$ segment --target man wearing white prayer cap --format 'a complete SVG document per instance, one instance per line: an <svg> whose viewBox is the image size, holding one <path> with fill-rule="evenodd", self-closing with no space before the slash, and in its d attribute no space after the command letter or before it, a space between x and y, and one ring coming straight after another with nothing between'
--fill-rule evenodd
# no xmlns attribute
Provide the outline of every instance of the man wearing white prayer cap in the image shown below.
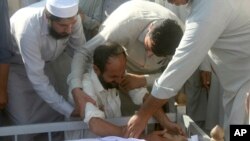
<svg viewBox="0 0 250 141"><path fill-rule="evenodd" d="M46 1L42 1L21 9L16 12L10 19L11 29L11 33L15 40L16 54L11 60L8 86L9 100L7 111L11 119L12 123L18 125L23 124L44 123L49 122L62 121L64 117L77 116L79 115L78 111L67 102L57 88L58 84L55 77L56 76L63 74L69 69L70 64L65 62L70 60L64 61L65 57L60 57L63 55L66 48L71 48L80 52L85 42L85 39L82 28L81 20L78 14L78 0L48 0ZM40 140L44 141L48 139L41 138L41 135L32 135L18 136L18 141L36 141ZM54 68L52 66L56 59L60 61L62 58L63 68ZM94 102L91 98L89 102Z"/></svg>
<svg viewBox="0 0 250 141"><path fill-rule="evenodd" d="M78 11L78 2L79 4L78 0L47 0L46 7L46 8L52 15L62 18L69 18L73 16L75 16Z"/></svg>

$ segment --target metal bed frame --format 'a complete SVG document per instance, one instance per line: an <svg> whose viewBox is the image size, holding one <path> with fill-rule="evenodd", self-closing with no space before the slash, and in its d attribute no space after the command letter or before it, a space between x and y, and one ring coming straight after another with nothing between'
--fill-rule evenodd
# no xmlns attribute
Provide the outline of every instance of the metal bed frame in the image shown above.
<svg viewBox="0 0 250 141"><path fill-rule="evenodd" d="M64 122L45 123L26 125L20 125L10 126L0 127L0 137L3 136L14 136L14 141L18 141L18 136L21 135L29 134L44 133L48 133L48 141L52 141L51 133L56 132L65 131L80 130L84 130L88 129L88 128L87 124L82 121L66 121ZM167 115L171 121L179 123L187 133L189 137L194 134L198 135L199 141L209 141L210 137L199 127L198 127L190 117L186 115L172 113L168 113ZM119 117L121 118L106 119L110 122L117 125L125 125L129 119L129 117ZM148 123L150 124L152 123L156 123L156 121L152 118L151 118ZM147 134L147 129L146 127L145 133Z"/></svg>

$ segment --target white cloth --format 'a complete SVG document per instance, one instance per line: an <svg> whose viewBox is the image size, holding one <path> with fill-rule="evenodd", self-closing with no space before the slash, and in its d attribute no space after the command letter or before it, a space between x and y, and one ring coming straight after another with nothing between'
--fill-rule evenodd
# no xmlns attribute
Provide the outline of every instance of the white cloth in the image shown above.
<svg viewBox="0 0 250 141"><path fill-rule="evenodd" d="M141 105L143 103L143 99L146 94L148 94L148 90L145 88L137 88L139 89L134 89L129 91L128 93L132 100L134 104L139 105Z"/></svg>
<svg viewBox="0 0 250 141"><path fill-rule="evenodd" d="M180 43L172 60L167 68L161 76L155 83L152 92L153 96L163 99L170 98L176 94L183 84L199 65L209 50L209 55L212 60L212 65L224 89L223 102L226 123L224 127L228 129L230 124L242 124L247 123L245 120L246 113L244 112L244 108L240 107L244 103L241 98L245 92L241 90L243 85L248 85L247 83L250 79L250 52L249 48L250 40L250 24L248 19L250 18L250 10L247 5L250 5L250 0L243 0L239 1L235 0L224 0L220 1L216 0L192 0L190 4L191 12L186 21L186 27L184 35ZM229 134L229 130L225 132L226 134L226 140L228 140ZM239 118L234 118L236 114ZM232 109L238 109L235 111Z"/></svg>
<svg viewBox="0 0 250 141"><path fill-rule="evenodd" d="M79 0L47 0L46 3L46 8L52 15L62 18L67 18L71 17L76 16L76 15L78 11L78 6Z"/></svg>
<svg viewBox="0 0 250 141"><path fill-rule="evenodd" d="M55 60L63 51L67 46L71 47L75 49L80 49L83 45L85 41L84 35L82 30L81 21L80 17L78 15L76 24L73 26L72 35L64 39L56 40L51 36L49 35L48 26L47 20L44 14L45 1L30 6L19 10L12 16L10 20L11 28L11 32L15 39L17 47L16 48L20 55L15 56L12 61L12 65L18 64L22 65L24 64L26 73L22 74L18 73L18 70L12 70L12 74L16 73L16 76L20 75L19 77L29 77L21 84L27 84L31 83L32 87L35 91L31 91L36 95L38 94L42 101L44 101L53 108L53 109L66 116L69 117L73 110L73 108L63 97L58 94L45 73L44 68L46 66L45 63ZM18 86L9 87L14 97L18 97L21 95L18 93L29 93L25 91L26 87L21 86L17 85ZM14 84L20 78L16 77L11 78L13 79L9 79L9 84ZM16 112L21 112L26 109L24 109L20 106L13 106L13 108L20 110L13 110ZM24 101L23 105L29 105L29 103L31 108L33 103L25 102ZM9 101L13 101L13 104L21 101L15 101L11 97ZM28 94L26 99L30 99ZM35 114L31 112L27 114ZM46 114L45 112L40 114ZM33 116L27 116L28 118ZM30 100L34 102L36 101Z"/></svg>
<svg viewBox="0 0 250 141"><path fill-rule="evenodd" d="M88 123L91 118L94 117L98 117L103 119L105 118L104 111L103 113L100 109L99 111L99 107L96 107L96 106L89 102L86 103L85 112L85 117L84 122Z"/></svg>
<svg viewBox="0 0 250 141"><path fill-rule="evenodd" d="M83 70L86 66L85 62L89 59L92 59L91 55L96 47L101 44L109 40L110 41L118 42L126 48L128 53L127 62L127 66L128 72L144 74L149 74L147 78L147 82L150 87L156 78L161 74L162 70L168 62L161 60L166 60L166 58L158 57L154 56L150 57L147 57L144 46L144 43L139 40L140 35L145 37L145 31L148 25L153 21L167 18L175 20L183 27L183 24L172 12L165 8L155 3L141 0L132 0L134 1L129 1L123 4L114 11L104 22L101 26L100 32L94 37L85 44L85 50L77 54L72 61L72 71L68 78L68 83L70 84L71 88L82 87L81 84ZM159 63L161 61L164 63Z"/></svg>

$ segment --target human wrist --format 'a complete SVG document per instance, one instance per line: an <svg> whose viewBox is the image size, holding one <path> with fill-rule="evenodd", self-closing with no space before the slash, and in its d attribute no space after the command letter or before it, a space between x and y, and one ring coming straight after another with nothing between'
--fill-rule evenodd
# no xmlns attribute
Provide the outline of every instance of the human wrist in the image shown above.
<svg viewBox="0 0 250 141"><path fill-rule="evenodd" d="M72 94L74 94L82 91L82 88L76 87L78 88L73 88L72 90Z"/></svg>
<svg viewBox="0 0 250 141"><path fill-rule="evenodd" d="M141 109L134 114L137 115L139 117L144 117L142 119L146 121L148 121L152 115L153 114L148 113L150 112L144 112L146 111Z"/></svg>
<svg viewBox="0 0 250 141"><path fill-rule="evenodd" d="M72 89L72 96L75 97L75 96L80 94L81 92L82 94L82 88L77 87L77 88Z"/></svg>

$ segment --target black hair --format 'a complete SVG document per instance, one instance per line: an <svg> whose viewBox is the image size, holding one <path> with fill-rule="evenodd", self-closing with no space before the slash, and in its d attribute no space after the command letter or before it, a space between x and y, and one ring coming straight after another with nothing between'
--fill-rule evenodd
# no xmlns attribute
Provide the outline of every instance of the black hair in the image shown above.
<svg viewBox="0 0 250 141"><path fill-rule="evenodd" d="M93 62L100 70L102 74L105 70L105 67L107 62L110 57L119 56L117 55L124 54L125 58L126 56L126 52L125 48L118 44L113 42L108 42L103 45L98 46L95 50L93 56Z"/></svg>
<svg viewBox="0 0 250 141"><path fill-rule="evenodd" d="M178 46L181 39L183 35L183 32L180 26L176 21L169 19L163 19L165 20L155 21L152 26L152 31L148 33L153 43L152 50L153 53L157 56L161 56L161 57L174 54L176 49Z"/></svg>

